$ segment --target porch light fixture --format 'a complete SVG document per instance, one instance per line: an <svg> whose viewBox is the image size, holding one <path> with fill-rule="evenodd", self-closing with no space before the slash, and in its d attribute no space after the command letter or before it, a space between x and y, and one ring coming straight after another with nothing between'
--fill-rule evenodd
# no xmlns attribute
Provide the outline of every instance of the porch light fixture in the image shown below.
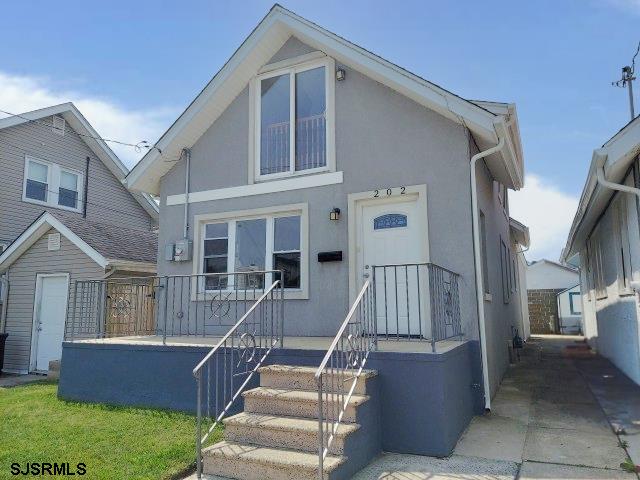
<svg viewBox="0 0 640 480"><path fill-rule="evenodd" d="M336 207L335 207L331 210L330 215L330 220L335 221L339 220L340 216L340 209Z"/></svg>
<svg viewBox="0 0 640 480"><path fill-rule="evenodd" d="M340 68L336 70L336 80L338 81L342 81L345 79L346 73L344 69Z"/></svg>

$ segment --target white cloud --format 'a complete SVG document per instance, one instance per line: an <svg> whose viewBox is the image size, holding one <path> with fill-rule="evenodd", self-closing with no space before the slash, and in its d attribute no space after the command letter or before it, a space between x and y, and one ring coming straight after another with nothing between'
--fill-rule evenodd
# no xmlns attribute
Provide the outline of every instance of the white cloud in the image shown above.
<svg viewBox="0 0 640 480"><path fill-rule="evenodd" d="M53 105L72 101L102 137L135 144L143 140L153 143L158 139L176 115L175 110L162 108L147 111L127 109L109 100L71 91L55 91L47 85L46 79L8 74L0 71L0 109L17 114ZM136 152L134 148L108 142L108 144L127 166L132 167L146 151Z"/></svg>
<svg viewBox="0 0 640 480"><path fill-rule="evenodd" d="M557 261L565 244L570 227L577 208L579 199L563 192L557 187L538 175L531 174L526 177L525 187L519 191L510 193L509 201L511 216L528 226L530 231L531 247L525 255L529 261L547 258Z"/></svg>

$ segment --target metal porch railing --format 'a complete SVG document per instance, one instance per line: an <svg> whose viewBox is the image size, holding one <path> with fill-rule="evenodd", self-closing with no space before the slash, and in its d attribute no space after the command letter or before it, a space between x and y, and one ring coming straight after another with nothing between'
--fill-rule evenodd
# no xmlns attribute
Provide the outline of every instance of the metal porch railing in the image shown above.
<svg viewBox="0 0 640 480"><path fill-rule="evenodd" d="M379 339L430 341L433 353L438 341L462 335L459 298L459 275L447 269L431 263L401 264L372 266L373 276L365 282L337 333L315 374L318 396L318 478L322 480L324 475L323 464L371 351L377 349Z"/></svg>
<svg viewBox="0 0 640 480"><path fill-rule="evenodd" d="M94 338L106 338L130 336L159 336L165 344L170 337L223 337L275 281L281 278L283 272L274 270L188 275L116 278L75 281L70 289L65 334L66 341Z"/></svg>
<svg viewBox="0 0 640 480"><path fill-rule="evenodd" d="M376 301L376 331L379 338L411 341L415 340L430 341L434 353L438 341L463 336L459 298L459 289L460 275L447 269L432 263L405 264L377 265L372 267L373 274L372 278Z"/></svg>
<svg viewBox="0 0 640 480"><path fill-rule="evenodd" d="M233 412L237 406L235 402L244 390L250 385L255 374L274 347L282 346L283 333L280 320L283 308L283 291L280 280L276 280L251 306L215 346L192 371L197 383L197 416L196 443L197 477L202 478L202 448L211 434L229 412Z"/></svg>

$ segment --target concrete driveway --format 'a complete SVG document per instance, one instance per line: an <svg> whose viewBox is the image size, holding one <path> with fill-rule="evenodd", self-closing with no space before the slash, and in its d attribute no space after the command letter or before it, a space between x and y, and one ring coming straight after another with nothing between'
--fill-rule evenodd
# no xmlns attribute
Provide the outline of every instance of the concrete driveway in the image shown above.
<svg viewBox="0 0 640 480"><path fill-rule="evenodd" d="M573 359L564 358L561 354L563 346L575 344L576 338L550 336L531 338L520 362L509 369L492 404L492 413L474 419L454 450L459 455L514 462L521 465L518 479L582 478L600 479L636 478L635 474L624 472L619 465L627 460L627 454L585 377ZM598 359L580 360L584 365Z"/></svg>

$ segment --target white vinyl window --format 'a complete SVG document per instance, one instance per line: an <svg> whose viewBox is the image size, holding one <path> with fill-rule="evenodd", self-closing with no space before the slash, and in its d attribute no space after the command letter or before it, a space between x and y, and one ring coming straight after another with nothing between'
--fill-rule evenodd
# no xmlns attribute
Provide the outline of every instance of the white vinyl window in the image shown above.
<svg viewBox="0 0 640 480"><path fill-rule="evenodd" d="M26 156L25 163L23 194L23 202L35 203L78 212L82 210L81 205L82 201L81 194L84 179L81 173L65 168L53 163Z"/></svg>
<svg viewBox="0 0 640 480"><path fill-rule="evenodd" d="M300 215L274 214L255 218L243 218L207 223L203 224L202 255L202 273L253 272L280 270L284 273L284 289L302 289L301 263L302 232ZM206 290L234 288L243 289L248 287L261 289L265 287L265 275L240 275L235 277L213 276L206 280ZM267 282L272 281L268 275Z"/></svg>
<svg viewBox="0 0 640 480"><path fill-rule="evenodd" d="M334 64L331 59L326 58L266 73L257 77L253 83L255 122L255 178L260 180L333 170L333 114Z"/></svg>
<svg viewBox="0 0 640 480"><path fill-rule="evenodd" d="M487 298L490 294L489 274L488 265L487 239L486 224L486 219L484 214L481 210L479 217L480 217L480 239L481 245L482 263L483 283L485 298Z"/></svg>
<svg viewBox="0 0 640 480"><path fill-rule="evenodd" d="M605 278L604 266L602 248L599 232L599 228L595 228L589 241L590 265L592 269L593 280L596 300L607 298L607 288Z"/></svg>
<svg viewBox="0 0 640 480"><path fill-rule="evenodd" d="M500 237L500 255L501 269L502 279L503 301L505 304L510 302L510 289L509 285L510 281L509 262L510 264L509 255L509 251L504 241Z"/></svg>

